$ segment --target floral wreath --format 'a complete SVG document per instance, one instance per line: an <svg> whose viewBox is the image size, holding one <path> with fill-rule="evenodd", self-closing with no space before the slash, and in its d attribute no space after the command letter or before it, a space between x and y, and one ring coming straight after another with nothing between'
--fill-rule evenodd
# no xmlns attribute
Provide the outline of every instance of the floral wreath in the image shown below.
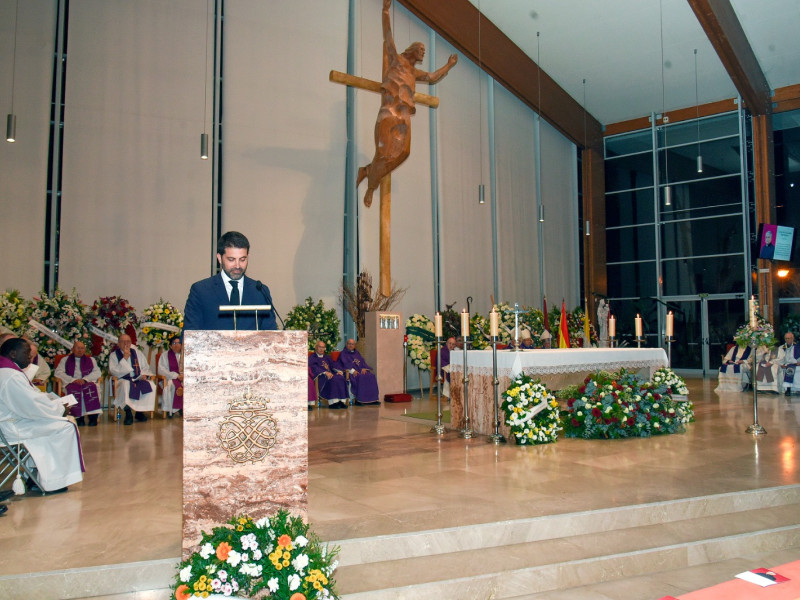
<svg viewBox="0 0 800 600"><path fill-rule="evenodd" d="M411 360L412 364L422 371L427 371L431 369L430 358L430 351L431 345L435 340L435 327L433 322L426 316L419 314L414 314L406 320L407 354Z"/></svg>
<svg viewBox="0 0 800 600"><path fill-rule="evenodd" d="M673 370L667 367L661 367L653 375L651 382L656 391L662 394L679 395L687 396L690 393L683 378L675 373Z"/></svg>
<svg viewBox="0 0 800 600"><path fill-rule="evenodd" d="M340 320L337 315L335 309L326 309L321 299L315 303L309 296L303 304L296 305L288 312L285 324L285 330L308 330L308 348L309 352L313 351L317 340L325 342L329 352L336 348L340 340Z"/></svg>
<svg viewBox="0 0 800 600"><path fill-rule="evenodd" d="M158 302L146 308L142 315L142 321L141 337L148 346L157 350L164 351L169 350L169 339L182 330L184 321L184 316L174 305L160 298ZM153 326L157 324L169 326L162 328Z"/></svg>
<svg viewBox="0 0 800 600"><path fill-rule="evenodd" d="M207 597L211 594L242 597L261 597L264 590L268 597L278 600L338 599L332 574L339 563L335 559L339 549L326 547L301 519L282 510L271 517L253 521L248 515L230 519L227 525L215 527L210 534L204 532L197 552L181 563L174 589L174 600L188 600L193 597Z"/></svg>
<svg viewBox="0 0 800 600"><path fill-rule="evenodd" d="M30 308L30 302L24 299L18 290L14 289L0 294L0 326L4 327L17 334L23 333L28 323Z"/></svg>
<svg viewBox="0 0 800 600"><path fill-rule="evenodd" d="M108 338L116 338L123 333L130 334L134 346L136 343L135 328L139 321L134 308L124 297L116 296L100 297L93 304L90 310L90 322L103 336L93 330L91 352L103 372L107 373L110 353L116 347L116 340Z"/></svg>
<svg viewBox="0 0 800 600"><path fill-rule="evenodd" d="M86 306L82 303L77 293L74 289L69 294L57 288L50 297L43 290L40 298L34 297L31 305L30 320L36 323L41 327L31 326L27 331L28 336L37 344L39 352L52 368L56 354L67 354L71 349L71 344L79 340L89 346L88 319ZM56 335L50 336L42 330L48 330ZM65 346L64 342L70 345Z"/></svg>
<svg viewBox="0 0 800 600"><path fill-rule="evenodd" d="M777 343L772 325L759 315L757 319L757 324L755 328L748 323L739 327L734 336L736 343L740 346L765 346L769 348L775 346Z"/></svg>
<svg viewBox="0 0 800 600"><path fill-rule="evenodd" d="M555 442L561 429L559 418L560 414L557 398L538 380L532 380L528 375L519 375L503 394L502 408L505 413L505 423L509 426L517 444L522 445L530 444L534 445Z"/></svg>

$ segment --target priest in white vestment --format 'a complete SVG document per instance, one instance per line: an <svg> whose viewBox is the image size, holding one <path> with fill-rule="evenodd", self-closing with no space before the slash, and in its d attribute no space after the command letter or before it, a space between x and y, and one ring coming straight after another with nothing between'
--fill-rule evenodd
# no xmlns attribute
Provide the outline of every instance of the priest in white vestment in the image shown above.
<svg viewBox="0 0 800 600"><path fill-rule="evenodd" d="M126 334L121 334L118 339L118 348L110 353L109 360L109 373L117 378L114 403L117 408L124 408L125 414L124 425L132 425L134 420L134 412L137 421L147 421L146 412L154 410L156 393L153 385L148 379L152 374L147 360L143 352L132 346L131 338Z"/></svg>
<svg viewBox="0 0 800 600"><path fill-rule="evenodd" d="M64 407L34 387L22 371L30 363L28 342L20 338L12 338L0 345L0 428L9 443L23 442L29 452L37 472L37 477L44 492L65 491L66 487L82 481L84 468L76 425L63 416Z"/></svg>
<svg viewBox="0 0 800 600"><path fill-rule="evenodd" d="M734 345L726 354L719 369L718 385L714 392L723 392L730 391L739 392L743 391L750 382L751 367L753 362L751 355L751 346L744 346Z"/></svg>
<svg viewBox="0 0 800 600"><path fill-rule="evenodd" d="M161 402L161 409L171 418L174 413L183 409L183 379L182 356L182 345L180 336L173 336L170 340L169 350L160 354L157 366L157 375L166 377Z"/></svg>
<svg viewBox="0 0 800 600"><path fill-rule="evenodd" d="M787 396L793 393L800 393L800 373L797 372L800 367L800 344L796 343L793 332L787 332L784 337L785 344L781 346L779 350L778 361L781 365L781 378L784 392Z"/></svg>
<svg viewBox="0 0 800 600"><path fill-rule="evenodd" d="M778 358L779 350L773 347L759 346L757 349L756 372L756 379L759 392L766 391L773 392L777 394L782 393L781 366Z"/></svg>

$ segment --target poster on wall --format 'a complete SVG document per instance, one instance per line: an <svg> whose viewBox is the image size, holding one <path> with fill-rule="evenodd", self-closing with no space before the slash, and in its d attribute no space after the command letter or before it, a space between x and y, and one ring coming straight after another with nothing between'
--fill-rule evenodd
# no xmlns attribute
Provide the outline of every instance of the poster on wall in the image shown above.
<svg viewBox="0 0 800 600"><path fill-rule="evenodd" d="M795 230L791 227L781 226L770 224L762 224L758 257L762 259L781 261L787 261L791 260Z"/></svg>

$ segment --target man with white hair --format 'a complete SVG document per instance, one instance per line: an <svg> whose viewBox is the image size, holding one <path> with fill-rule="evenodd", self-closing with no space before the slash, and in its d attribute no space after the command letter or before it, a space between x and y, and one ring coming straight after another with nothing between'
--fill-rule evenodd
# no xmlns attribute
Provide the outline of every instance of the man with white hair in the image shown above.
<svg viewBox="0 0 800 600"><path fill-rule="evenodd" d="M148 379L152 374L147 360L143 353L132 345L131 337L126 334L121 334L118 339L118 348L109 355L109 371L116 379L115 407L124 408L125 414L124 425L132 425L134 420L134 411L136 421L148 421L145 412L154 410L156 396L154 386Z"/></svg>
<svg viewBox="0 0 800 600"><path fill-rule="evenodd" d="M80 341L76 341L73 345L70 355L60 361L55 370L55 377L62 381L66 392L73 395L77 402L71 409L71 414L76 417L78 425L85 425L85 416L89 416L89 426L97 426L98 420L98 415L102 413L102 408L97 383L101 376L101 372L95 359L86 355L86 345Z"/></svg>

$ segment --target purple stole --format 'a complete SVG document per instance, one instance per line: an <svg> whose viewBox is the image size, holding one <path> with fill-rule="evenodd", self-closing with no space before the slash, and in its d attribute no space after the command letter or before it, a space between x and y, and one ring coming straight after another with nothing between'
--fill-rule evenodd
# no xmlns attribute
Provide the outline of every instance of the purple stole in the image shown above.
<svg viewBox="0 0 800 600"><path fill-rule="evenodd" d="M735 364L729 364L727 363L722 365L719 369L721 373L727 373L728 366L733 367L733 373L739 374L741 365ZM746 346L741 358L739 360L745 361L749 357L751 350L751 346ZM738 345L734 348L734 352L732 356L731 361L736 361L737 357L740 348Z"/></svg>
<svg viewBox="0 0 800 600"><path fill-rule="evenodd" d="M24 376L29 385L38 391L38 388L31 383L16 363L6 357L0 356L0 368L9 368L17 371ZM81 466L81 471L85 473L85 467L80 439L79 431L77 425L73 423L69 423L74 427L76 435L78 452Z"/></svg>
<svg viewBox="0 0 800 600"><path fill-rule="evenodd" d="M138 356L135 350L131 347L131 362L133 370L133 375L127 374L122 378L130 381L129 396L132 400L136 400L140 399L141 395L153 392L149 382L144 380L133 381L141 375L141 369L138 360ZM118 361L123 359L123 353L118 347L115 352Z"/></svg>
<svg viewBox="0 0 800 600"><path fill-rule="evenodd" d="M65 387L66 391L74 396L79 400L78 404L71 407L70 411L73 416L78 417L83 416L84 412L99 410L101 407L99 396L96 384L92 382L86 382L83 384L72 382ZM77 376L75 355L71 354L65 359L65 372L72 377L77 378L84 378L93 371L92 359L87 356L81 357L79 368L80 377Z"/></svg>
<svg viewBox="0 0 800 600"><path fill-rule="evenodd" d="M789 384L793 383L796 371L795 365L785 366L784 377L784 382ZM791 349L785 349L787 350L791 350L791 355L797 363L800 358L800 344L795 343Z"/></svg>
<svg viewBox="0 0 800 600"><path fill-rule="evenodd" d="M170 380L174 387L174 391L172 401L172 409L175 410L183 409L183 384L181 380L177 379ZM170 372L180 373L180 369L177 357L173 350L168 350L168 363Z"/></svg>
<svg viewBox="0 0 800 600"><path fill-rule="evenodd" d="M346 349L340 353L339 359L339 363L343 371L348 371L352 368L356 372L351 374L350 379L351 390L358 401L364 403L379 402L379 392L376 377L369 366L357 350L352 352ZM360 371L365 368L370 370L366 373L361 375Z"/></svg>

